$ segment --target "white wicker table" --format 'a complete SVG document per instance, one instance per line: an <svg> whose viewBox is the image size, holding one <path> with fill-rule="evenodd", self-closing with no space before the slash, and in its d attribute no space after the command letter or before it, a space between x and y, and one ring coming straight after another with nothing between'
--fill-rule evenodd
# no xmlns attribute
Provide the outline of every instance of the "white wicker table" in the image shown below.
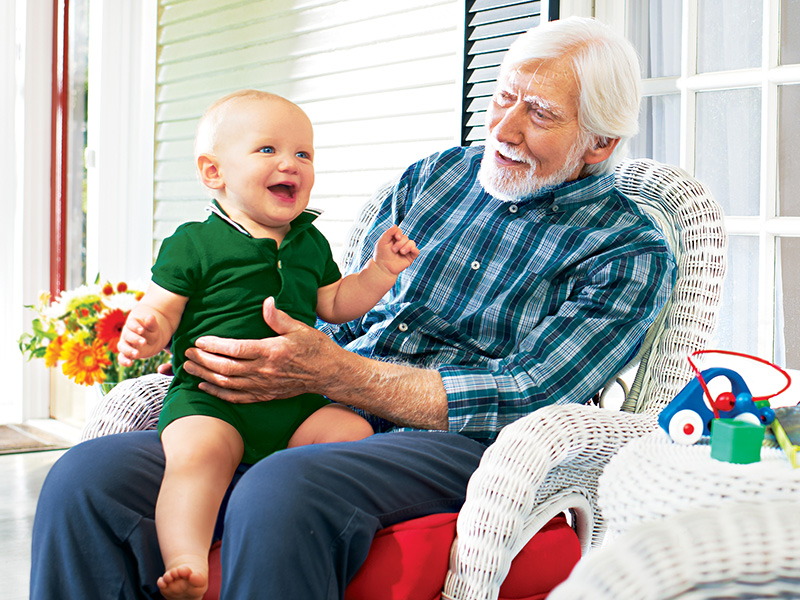
<svg viewBox="0 0 800 600"><path fill-rule="evenodd" d="M682 446L671 441L665 432L659 429L625 445L605 468L598 485L599 505L607 521L609 537L613 537L641 523L657 520L683 511L704 508L713 509L730 502L755 502L800 501L800 469L793 469L784 453L779 449L762 447L761 461L749 464L736 464L719 461L710 457L710 446L706 440L690 446Z"/></svg>

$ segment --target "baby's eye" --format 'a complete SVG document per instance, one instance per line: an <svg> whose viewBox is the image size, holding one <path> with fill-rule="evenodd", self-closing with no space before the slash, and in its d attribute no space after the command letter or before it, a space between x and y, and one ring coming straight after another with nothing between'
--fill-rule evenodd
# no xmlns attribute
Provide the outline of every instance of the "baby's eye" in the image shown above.
<svg viewBox="0 0 800 600"><path fill-rule="evenodd" d="M261 148L260 147L259 152L262 153L269 154L273 154L275 151L273 147L269 146L266 146Z"/></svg>
<svg viewBox="0 0 800 600"><path fill-rule="evenodd" d="M296 153L297 157L305 159L310 159L311 157L310 153L304 151L300 151Z"/></svg>

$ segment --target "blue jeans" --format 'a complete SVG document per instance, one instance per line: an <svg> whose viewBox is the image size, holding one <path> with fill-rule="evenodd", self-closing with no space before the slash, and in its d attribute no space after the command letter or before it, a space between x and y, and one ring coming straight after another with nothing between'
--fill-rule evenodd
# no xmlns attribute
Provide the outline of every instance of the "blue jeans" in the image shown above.
<svg viewBox="0 0 800 600"><path fill-rule="evenodd" d="M225 512L222 554L222 596L225 600L263 598L342 599L347 584L363 562L376 531L397 522L429 514L458 511L464 500L466 484L486 447L458 434L431 432L377 434L362 441L300 447L279 452L236 474ZM155 581L164 572L155 530L154 508L163 473L164 457L157 433L148 431L114 435L85 442L71 449L53 466L44 484L37 507L32 540L31 600L104 598L109 599L160 598Z"/></svg>

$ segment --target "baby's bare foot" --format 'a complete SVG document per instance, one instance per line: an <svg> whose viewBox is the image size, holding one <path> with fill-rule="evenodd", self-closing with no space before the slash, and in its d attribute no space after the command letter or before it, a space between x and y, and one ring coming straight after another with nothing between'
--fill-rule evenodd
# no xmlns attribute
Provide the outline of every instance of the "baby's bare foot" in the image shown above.
<svg viewBox="0 0 800 600"><path fill-rule="evenodd" d="M159 578L157 584L162 595L168 600L201 600L208 587L208 572L189 565L184 564L167 570L162 577Z"/></svg>

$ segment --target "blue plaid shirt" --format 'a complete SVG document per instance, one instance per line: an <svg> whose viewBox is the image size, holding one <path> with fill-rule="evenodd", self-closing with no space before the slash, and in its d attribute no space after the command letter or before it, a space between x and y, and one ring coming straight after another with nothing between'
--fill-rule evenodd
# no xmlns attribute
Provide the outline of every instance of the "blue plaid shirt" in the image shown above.
<svg viewBox="0 0 800 600"><path fill-rule="evenodd" d="M358 272L372 256L376 240L393 223L399 224L420 249L420 255L377 306L360 319L341 326L322 325L323 330L345 348L365 357L401 361L440 371L449 402L449 429L488 444L503 426L545 405L586 401L634 357L648 328L669 296L674 281L675 261L662 235L649 217L614 188L614 175L590 177L570 182L515 203L500 202L484 192L477 179L483 147L449 149L410 166L388 192L377 196L362 218L345 270ZM395 428L385 421L379 430Z"/></svg>

